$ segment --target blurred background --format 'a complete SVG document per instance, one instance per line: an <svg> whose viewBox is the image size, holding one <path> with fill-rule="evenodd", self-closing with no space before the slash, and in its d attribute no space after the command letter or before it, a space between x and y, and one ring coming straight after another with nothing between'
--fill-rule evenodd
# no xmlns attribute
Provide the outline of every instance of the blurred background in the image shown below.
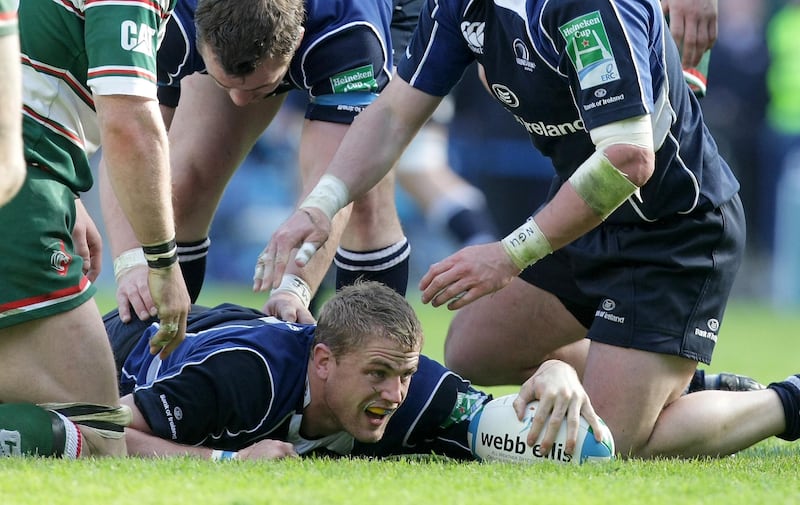
<svg viewBox="0 0 800 505"><path fill-rule="evenodd" d="M795 39L800 32L800 0L719 0L719 36L710 58L707 95L700 100L706 121L722 153L742 183L741 195L748 218L747 257L735 285L734 300L755 300L781 310L800 308L800 51ZM553 172L547 161L532 148L523 129L487 95L470 69L430 128L436 135L427 137L442 154L441 159L431 155L423 158L446 164L481 191L498 232L506 234L531 214L544 196ZM290 104L264 134L231 181L212 226L206 286L222 285L250 290L254 262L274 230L293 210L298 190L296 151L304 99L299 93L288 98ZM399 187L398 209L412 248L410 290L414 289L429 265L461 247L464 242L415 195ZM113 270L107 246L99 287L113 289ZM96 188L83 201L102 228Z"/></svg>

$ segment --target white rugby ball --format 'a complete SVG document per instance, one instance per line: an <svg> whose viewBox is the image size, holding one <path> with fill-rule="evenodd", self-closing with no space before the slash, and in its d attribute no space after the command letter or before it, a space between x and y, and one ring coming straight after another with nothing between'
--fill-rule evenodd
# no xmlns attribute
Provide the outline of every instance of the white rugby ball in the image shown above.
<svg viewBox="0 0 800 505"><path fill-rule="evenodd" d="M614 456L614 442L610 430L603 424L602 442L597 442L594 437L594 431L585 419L581 416L576 445L573 454L565 454L567 432L566 421L562 422L560 429L551 450L543 455L540 450L540 442L545 433L542 433L534 446L527 445L527 435L531 425L534 411L538 406L538 401L531 402L522 421L517 418L512 404L517 395L512 394L494 399L486 404L482 410L471 421L469 427L469 443L472 453L482 461L501 461L519 463L533 463L546 460L572 464L610 461Z"/></svg>

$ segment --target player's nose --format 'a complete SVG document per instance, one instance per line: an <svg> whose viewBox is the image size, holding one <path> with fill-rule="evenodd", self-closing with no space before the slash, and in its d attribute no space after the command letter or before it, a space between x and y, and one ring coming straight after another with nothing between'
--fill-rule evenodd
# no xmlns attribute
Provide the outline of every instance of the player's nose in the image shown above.
<svg viewBox="0 0 800 505"><path fill-rule="evenodd" d="M235 105L240 106L244 106L249 104L255 100L256 94L252 92L233 89L229 91L230 98Z"/></svg>

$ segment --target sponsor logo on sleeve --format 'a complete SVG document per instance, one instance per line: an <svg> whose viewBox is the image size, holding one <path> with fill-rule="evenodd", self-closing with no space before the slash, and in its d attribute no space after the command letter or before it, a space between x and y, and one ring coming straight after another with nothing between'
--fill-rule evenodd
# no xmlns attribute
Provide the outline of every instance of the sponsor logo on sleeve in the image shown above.
<svg viewBox="0 0 800 505"><path fill-rule="evenodd" d="M464 21L461 25L461 30L463 35L469 46L470 50L477 54L483 54L484 48L484 36L485 22L474 22Z"/></svg>
<svg viewBox="0 0 800 505"><path fill-rule="evenodd" d="M155 52L154 41L158 42L157 33L155 29L145 24L138 24L133 21L127 20L122 22L121 27L121 48L127 51L131 51L141 53L150 56L154 56Z"/></svg>
<svg viewBox="0 0 800 505"><path fill-rule="evenodd" d="M581 89L586 89L620 79L618 69L599 10L574 19L558 28L566 42L566 51L578 74Z"/></svg>
<svg viewBox="0 0 800 505"><path fill-rule="evenodd" d="M337 74L330 78L330 82L334 93L361 92L374 92L378 90L378 85L374 75L373 66L369 64Z"/></svg>

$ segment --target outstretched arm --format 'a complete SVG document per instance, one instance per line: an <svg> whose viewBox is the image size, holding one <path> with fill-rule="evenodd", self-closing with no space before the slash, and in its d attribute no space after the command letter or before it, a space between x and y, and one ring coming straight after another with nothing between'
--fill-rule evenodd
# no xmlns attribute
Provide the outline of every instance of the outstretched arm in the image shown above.
<svg viewBox="0 0 800 505"><path fill-rule="evenodd" d="M604 219L629 198L636 195L639 188L648 181L654 171L654 155L650 116L646 115L612 123L593 129L590 133L597 150L573 174L550 201L535 215L499 242L467 247L431 266L420 282L423 303L431 303L434 307L446 304L450 310L459 309L481 297L503 288L524 269L556 250L566 245L602 223Z"/></svg>
<svg viewBox="0 0 800 505"><path fill-rule="evenodd" d="M113 192L139 243L146 247L144 252L149 255L149 286L162 326L151 342L151 353L159 352L166 357L184 338L189 307L189 296L178 265L174 248L175 228L173 215L167 139L165 129L155 100L123 95L99 95L95 100L100 125L104 164Z"/></svg>
<svg viewBox="0 0 800 505"><path fill-rule="evenodd" d="M224 455L207 447L186 445L161 438L153 434L130 394L121 398L121 404L129 406L132 412L132 422L126 429L126 441L129 455L145 457L191 456L206 459L274 459L286 457L297 456L292 445L286 442L275 440L262 440L233 453L228 452Z"/></svg>

